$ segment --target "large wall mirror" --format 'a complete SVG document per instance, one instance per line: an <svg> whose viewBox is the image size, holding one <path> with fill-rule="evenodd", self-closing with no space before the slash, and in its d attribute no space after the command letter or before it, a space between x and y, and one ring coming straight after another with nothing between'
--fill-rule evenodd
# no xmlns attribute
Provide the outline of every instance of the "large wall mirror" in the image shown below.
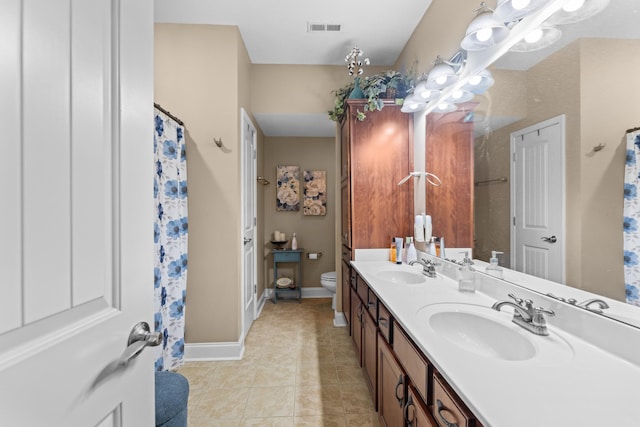
<svg viewBox="0 0 640 427"><path fill-rule="evenodd" d="M525 142L528 134L545 135L544 130L558 120L564 128L564 149L560 154L564 169L561 175L548 179L546 191L560 193L563 213L545 205L546 201L534 199L529 214L557 216L563 224L560 234L535 238L555 238L555 244L564 249L561 271L549 279L619 301L625 301L623 242L623 197L626 148L626 130L640 125L640 0L612 0L602 12L584 21L559 25L562 35L553 45L539 50L524 52L508 52L489 66L496 83L490 90L474 99L475 108L471 114L458 114L461 120L474 121L475 171L475 258L488 261L492 251L501 251L500 264L511 269L513 224L523 219L511 214L512 201L521 195L522 190L540 183L526 181L526 175L515 185L512 178L515 168L540 168L546 172L548 166L537 164L537 156L529 156L533 163L515 165L511 142L516 136Z"/></svg>

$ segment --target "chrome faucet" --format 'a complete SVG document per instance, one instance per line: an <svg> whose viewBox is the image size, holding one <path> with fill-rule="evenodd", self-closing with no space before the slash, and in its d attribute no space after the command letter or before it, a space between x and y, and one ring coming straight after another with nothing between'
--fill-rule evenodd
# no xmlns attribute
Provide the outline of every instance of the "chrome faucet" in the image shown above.
<svg viewBox="0 0 640 427"><path fill-rule="evenodd" d="M516 302L506 301L498 301L492 305L492 309L500 311L503 306L511 306L514 310L514 314L512 320L516 324L537 335L549 335L546 324L545 314L552 316L556 315L553 311L545 309L541 307L534 307L532 301L528 299L524 300L515 296L512 294L507 294Z"/></svg>
<svg viewBox="0 0 640 427"><path fill-rule="evenodd" d="M426 276L430 278L435 278L437 277L436 270L435 268L436 264L430 260L420 259L416 259L418 260L413 260L409 262L409 265L413 265L417 263L423 266L423 270L422 273Z"/></svg>
<svg viewBox="0 0 640 427"><path fill-rule="evenodd" d="M604 301L600 299L596 298L591 298L593 299L588 299L582 302L577 304L577 306L584 308L595 313L602 314L602 310L609 308L609 305ZM597 305L597 308L592 307L593 305Z"/></svg>
<svg viewBox="0 0 640 427"><path fill-rule="evenodd" d="M597 314L601 314L604 312L602 310L609 308L609 305L605 301L598 298L591 298L579 303L575 298L566 299L562 297L559 297L551 293L547 293L547 295L553 298L567 303L587 310ZM592 307L593 305L597 305L597 307Z"/></svg>

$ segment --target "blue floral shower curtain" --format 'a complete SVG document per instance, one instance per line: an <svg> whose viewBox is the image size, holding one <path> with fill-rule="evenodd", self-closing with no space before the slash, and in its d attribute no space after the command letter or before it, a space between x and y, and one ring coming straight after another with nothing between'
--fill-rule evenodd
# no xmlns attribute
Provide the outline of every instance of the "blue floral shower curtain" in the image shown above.
<svg viewBox="0 0 640 427"><path fill-rule="evenodd" d="M640 146L640 130L627 133L627 151L625 173L624 196L624 264L626 297L627 303L638 306L640 306L640 212L640 200L638 197L638 191L640 187Z"/></svg>
<svg viewBox="0 0 640 427"><path fill-rule="evenodd" d="M183 364L184 348L184 325L187 267L187 245L188 231L187 208L187 177L184 135L184 128L175 121L156 108L154 118L155 131L154 135L155 167L154 182L155 216L154 232L155 254L154 284L155 294L155 330L163 333L163 344L157 347L155 366L157 371L178 369Z"/></svg>

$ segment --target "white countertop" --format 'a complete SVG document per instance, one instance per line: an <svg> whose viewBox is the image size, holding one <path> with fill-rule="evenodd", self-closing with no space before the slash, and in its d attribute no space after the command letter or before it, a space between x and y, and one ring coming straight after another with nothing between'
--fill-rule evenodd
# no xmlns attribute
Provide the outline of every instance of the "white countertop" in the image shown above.
<svg viewBox="0 0 640 427"><path fill-rule="evenodd" d="M456 281L439 274L437 279L426 278L426 283L409 285L393 283L375 277L382 270L402 270L421 273L422 266L397 265L387 261L352 261L352 265L389 310L397 321L473 412L486 427L621 426L640 426L640 415L637 410L640 393L640 364L633 354L640 354L640 330L579 309L538 298L535 304L554 308L557 316L548 318L550 337L537 336L510 322L511 312L500 313L512 325L513 330L528 337L535 345L540 344L544 347L549 340L565 341L567 350L545 358L534 358L522 361L504 361L458 349L445 341L419 317L419 310L428 305L442 303L464 303L490 307L497 299L495 293L506 296L505 288L524 298L531 298L525 290L502 281L487 283L485 275L480 291L470 294L458 293ZM611 348L603 348L602 342L611 343ZM491 292L481 292L483 287Z"/></svg>

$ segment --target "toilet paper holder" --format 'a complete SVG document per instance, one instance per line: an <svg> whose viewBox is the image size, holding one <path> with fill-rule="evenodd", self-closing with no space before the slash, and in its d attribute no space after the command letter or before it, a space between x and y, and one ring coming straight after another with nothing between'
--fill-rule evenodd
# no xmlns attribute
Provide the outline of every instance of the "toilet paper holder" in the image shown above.
<svg viewBox="0 0 640 427"><path fill-rule="evenodd" d="M322 255L322 252L308 252L307 255L308 259L313 260L319 259Z"/></svg>

